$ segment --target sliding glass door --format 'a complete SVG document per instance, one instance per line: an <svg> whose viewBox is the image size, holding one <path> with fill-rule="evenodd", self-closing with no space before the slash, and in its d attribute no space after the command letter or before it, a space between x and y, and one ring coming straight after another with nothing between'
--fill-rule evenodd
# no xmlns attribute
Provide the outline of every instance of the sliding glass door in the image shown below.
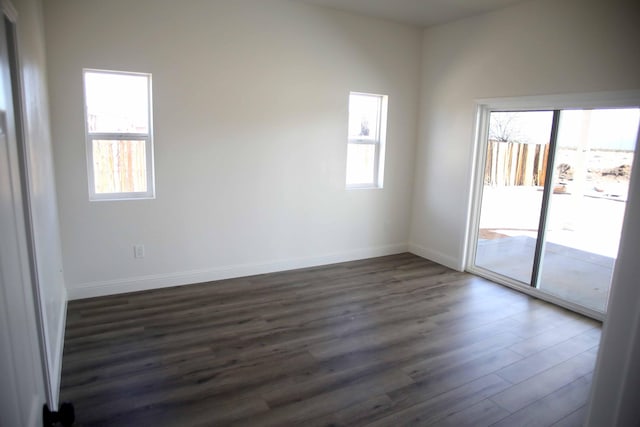
<svg viewBox="0 0 640 427"><path fill-rule="evenodd" d="M530 111L526 112L491 112L490 117L483 182L482 199L475 262L480 267L524 283L529 283L533 272L536 244L538 234L546 167L549 151L553 115L553 111Z"/></svg>
<svg viewBox="0 0 640 427"><path fill-rule="evenodd" d="M619 244L640 115L639 108L603 109L527 111L487 111L488 122L482 146L484 162L482 184L478 186L476 222L471 270L479 273L488 272L492 278L502 278L509 283L533 287L562 300L598 312L605 312L611 278Z"/></svg>
<svg viewBox="0 0 640 427"><path fill-rule="evenodd" d="M553 183L547 215L546 229L544 234L545 242L538 284L540 289L585 307L605 312L613 268L616 260L622 227L638 129L639 109L601 109L597 110L566 110L561 112L553 172Z"/></svg>

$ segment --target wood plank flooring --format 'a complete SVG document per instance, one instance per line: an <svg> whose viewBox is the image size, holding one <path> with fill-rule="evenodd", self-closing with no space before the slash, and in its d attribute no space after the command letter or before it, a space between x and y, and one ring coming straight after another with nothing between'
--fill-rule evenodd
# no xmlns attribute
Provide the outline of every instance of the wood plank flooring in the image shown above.
<svg viewBox="0 0 640 427"><path fill-rule="evenodd" d="M408 253L373 259L216 282L70 302L65 340L61 400L75 403L78 426L387 426L410 425L464 426L579 426L583 421L600 335L599 323L474 276L451 270Z"/></svg>

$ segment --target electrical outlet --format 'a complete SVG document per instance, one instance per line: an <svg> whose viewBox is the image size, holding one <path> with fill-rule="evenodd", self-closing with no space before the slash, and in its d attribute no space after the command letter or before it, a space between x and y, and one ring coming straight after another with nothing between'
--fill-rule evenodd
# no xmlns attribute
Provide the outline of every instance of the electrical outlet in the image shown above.
<svg viewBox="0 0 640 427"><path fill-rule="evenodd" d="M134 245L134 258L140 259L144 258L145 254L145 249L144 245L140 244L136 244L138 245Z"/></svg>

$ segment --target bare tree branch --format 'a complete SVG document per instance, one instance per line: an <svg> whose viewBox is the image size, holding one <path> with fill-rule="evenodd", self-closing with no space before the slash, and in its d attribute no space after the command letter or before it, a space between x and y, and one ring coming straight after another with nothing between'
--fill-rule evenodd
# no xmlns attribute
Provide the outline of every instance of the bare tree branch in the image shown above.
<svg viewBox="0 0 640 427"><path fill-rule="evenodd" d="M521 114L517 112L492 112L490 118L489 139L498 142L507 142L526 143L526 138L524 138L520 130L519 122L521 118Z"/></svg>

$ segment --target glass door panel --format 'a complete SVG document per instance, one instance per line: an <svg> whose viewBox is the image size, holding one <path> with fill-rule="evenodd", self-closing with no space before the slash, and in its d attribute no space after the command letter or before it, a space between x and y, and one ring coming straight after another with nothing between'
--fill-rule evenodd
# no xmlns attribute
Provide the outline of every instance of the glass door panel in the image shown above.
<svg viewBox="0 0 640 427"><path fill-rule="evenodd" d="M605 311L615 261L621 233L640 114L640 109L563 110L561 114L553 172L552 190L547 215L544 249L541 258L538 288L565 300L599 311Z"/></svg>
<svg viewBox="0 0 640 427"><path fill-rule="evenodd" d="M524 112L491 112L489 119L489 130L475 258L476 266L527 284L531 283L547 164L553 116L553 111L526 111Z"/></svg>

